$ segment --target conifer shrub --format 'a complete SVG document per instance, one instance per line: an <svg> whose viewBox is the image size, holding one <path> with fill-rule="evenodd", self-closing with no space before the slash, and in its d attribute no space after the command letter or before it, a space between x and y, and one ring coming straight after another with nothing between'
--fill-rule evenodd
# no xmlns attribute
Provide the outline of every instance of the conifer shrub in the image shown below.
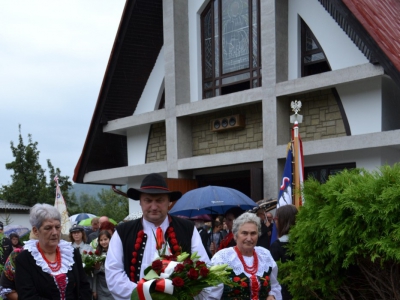
<svg viewBox="0 0 400 300"><path fill-rule="evenodd" d="M325 185L313 180L307 180L304 185L303 192L305 203L297 215L296 225L290 231L289 251L294 255L294 260L283 264L279 264L279 281L287 284L291 293L295 299L400 299L400 163L392 166L383 166L373 173L362 169L346 170L329 178Z"/></svg>

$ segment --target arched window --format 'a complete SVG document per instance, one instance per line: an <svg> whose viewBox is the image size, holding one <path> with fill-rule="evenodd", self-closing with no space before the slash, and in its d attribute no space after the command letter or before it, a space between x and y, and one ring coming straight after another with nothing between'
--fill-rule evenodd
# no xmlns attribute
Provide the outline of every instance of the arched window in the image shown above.
<svg viewBox="0 0 400 300"><path fill-rule="evenodd" d="M311 30L305 22L301 18L301 54L302 58L301 62L302 66L302 77L308 76L325 72L331 71L331 68L324 52L318 41Z"/></svg>
<svg viewBox="0 0 400 300"><path fill-rule="evenodd" d="M245 90L261 86L260 24L260 0L211 0L201 15L202 33L203 99Z"/></svg>

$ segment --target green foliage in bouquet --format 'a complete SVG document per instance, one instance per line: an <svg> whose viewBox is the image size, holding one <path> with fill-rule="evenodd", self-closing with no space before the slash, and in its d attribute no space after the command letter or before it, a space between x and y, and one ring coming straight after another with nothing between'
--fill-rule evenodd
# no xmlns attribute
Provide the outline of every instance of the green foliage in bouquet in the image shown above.
<svg viewBox="0 0 400 300"><path fill-rule="evenodd" d="M173 295L155 290L155 280L151 286L150 293L153 300L191 300L205 288L219 285L221 283L234 286L239 285L230 280L231 269L226 264L208 267L205 262L199 261L199 257L195 251L191 256L185 252L176 257L172 256L165 256L162 258L155 260L144 272L145 275L144 280L161 279L162 271L166 266L165 260L175 262L173 261L179 262L174 268L173 273L169 275L169 279L174 287ZM137 289L135 289L132 295L131 300L140 300Z"/></svg>
<svg viewBox="0 0 400 300"><path fill-rule="evenodd" d="M84 269L86 273L87 274L91 276L93 275L94 267L96 263L102 263L105 261L106 257L106 256L101 254L97 249L95 252L89 251L91 252L83 251L82 256L82 261L84 265Z"/></svg>
<svg viewBox="0 0 400 300"><path fill-rule="evenodd" d="M279 264L279 282L287 284L294 299L400 299L400 293L400 222L400 163L392 167L382 166L378 171L370 172L362 169L346 170L329 178L325 185L313 180L306 180L303 190L305 204L298 213L296 223L290 233L289 252L294 255L294 260L283 264Z"/></svg>

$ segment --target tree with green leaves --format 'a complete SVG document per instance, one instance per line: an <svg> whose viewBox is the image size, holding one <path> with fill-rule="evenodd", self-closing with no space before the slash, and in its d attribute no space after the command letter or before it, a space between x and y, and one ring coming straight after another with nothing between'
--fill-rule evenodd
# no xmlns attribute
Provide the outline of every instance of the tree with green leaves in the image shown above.
<svg viewBox="0 0 400 300"><path fill-rule="evenodd" d="M19 141L16 146L11 140L11 149L14 161L6 164L6 169L14 171L11 177L11 184L7 185L3 185L0 189L1 198L11 203L18 203L23 205L32 206L37 203L45 203L54 204L56 183L53 181L56 174L58 175L61 190L66 201L68 200L68 189L72 186L68 176L61 176L61 172L58 168L54 168L49 159L47 161L50 177L48 182L45 174L46 170L42 168L39 162L39 156L40 152L37 147L39 142L33 142L31 134L28 134L28 143L25 145L21 132L21 125L19 125Z"/></svg>
<svg viewBox="0 0 400 300"><path fill-rule="evenodd" d="M129 210L129 205L128 198L117 194L111 189L107 190L103 189L98 195L102 207L99 216L103 215L111 218L118 222L122 221L128 214Z"/></svg>
<svg viewBox="0 0 400 300"><path fill-rule="evenodd" d="M294 255L294 260L279 265L279 281L287 284L294 299L400 299L400 163L393 166L382 166L378 171L370 172L363 169L346 170L329 178L325 185L313 180L307 180L304 185L303 193L306 200L305 205L301 207L296 218L296 224L290 232L289 252Z"/></svg>

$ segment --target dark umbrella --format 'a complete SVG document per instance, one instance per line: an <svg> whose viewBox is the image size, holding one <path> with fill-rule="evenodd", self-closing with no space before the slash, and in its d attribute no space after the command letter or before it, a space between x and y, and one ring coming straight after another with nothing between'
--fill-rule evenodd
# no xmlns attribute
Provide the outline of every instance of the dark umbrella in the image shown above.
<svg viewBox="0 0 400 300"><path fill-rule="evenodd" d="M190 218L201 215L208 214L225 214L227 210L234 207L238 207L245 211L256 207L257 205L251 198L239 191L231 188L216 186L208 186L206 187L198 188L187 192L180 198L169 212L172 215L182 215Z"/></svg>

